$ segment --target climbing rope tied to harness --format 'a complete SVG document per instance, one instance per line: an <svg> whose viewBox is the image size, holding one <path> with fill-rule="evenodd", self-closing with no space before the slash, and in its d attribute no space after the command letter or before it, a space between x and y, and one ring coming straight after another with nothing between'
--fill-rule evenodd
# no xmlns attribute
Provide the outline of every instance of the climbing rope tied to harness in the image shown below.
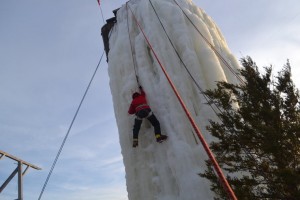
<svg viewBox="0 0 300 200"><path fill-rule="evenodd" d="M130 35L129 20L128 4L128 2L126 3L127 19L127 26L129 39L131 54L133 64L135 73L135 75L138 86L140 86L140 85L137 72L137 65L136 56L134 54L134 49L132 44L131 33Z"/></svg>

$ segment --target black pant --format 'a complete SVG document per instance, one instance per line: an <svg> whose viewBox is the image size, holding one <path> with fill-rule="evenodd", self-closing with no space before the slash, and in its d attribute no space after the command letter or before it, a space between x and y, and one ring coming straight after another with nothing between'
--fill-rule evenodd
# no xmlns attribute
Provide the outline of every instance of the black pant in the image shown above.
<svg viewBox="0 0 300 200"><path fill-rule="evenodd" d="M133 128L133 137L134 139L138 139L138 136L139 132L142 122L143 118L147 118L152 125L154 128L154 134L157 135L161 135L160 123L159 122L153 113L148 117L147 117L148 115L151 111L150 109L145 109L136 114L137 115L137 119L136 117L135 122Z"/></svg>

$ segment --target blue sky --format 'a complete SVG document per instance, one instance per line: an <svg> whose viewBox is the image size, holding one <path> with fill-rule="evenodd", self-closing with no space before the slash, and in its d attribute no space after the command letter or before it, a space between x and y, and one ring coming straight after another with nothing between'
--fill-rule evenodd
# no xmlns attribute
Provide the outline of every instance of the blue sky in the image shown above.
<svg viewBox="0 0 300 200"><path fill-rule="evenodd" d="M100 11L96 0L87 1L79 0L44 0L40 1L32 0L21 1L13 0L1 0L0 5L0 130L1 135L0 144L0 150L5 151L41 167L42 171L30 170L24 178L24 199L37 199L59 148L74 115L78 105L101 55L103 47L100 29L103 24ZM106 63L104 58L94 81L78 115L62 153L42 198L46 200L55 198L67 200L72 199L91 200L98 199L127 199L125 180L125 172L122 162L121 151L118 140L118 130L115 122ZM213 18L226 38L229 47L237 58L249 55L261 66L273 65L278 70L290 59L294 80L299 88L300 62L300 3L296 0L283 1L279 0L262 0L258 1L244 0L230 0L226 1L208 0L195 0L194 2ZM6 158L0 161L0 185L16 167L16 163ZM121 6L127 1L102 0L102 9L105 18L109 18L113 15L111 11ZM0 195L5 200L17 198L17 181L15 178Z"/></svg>

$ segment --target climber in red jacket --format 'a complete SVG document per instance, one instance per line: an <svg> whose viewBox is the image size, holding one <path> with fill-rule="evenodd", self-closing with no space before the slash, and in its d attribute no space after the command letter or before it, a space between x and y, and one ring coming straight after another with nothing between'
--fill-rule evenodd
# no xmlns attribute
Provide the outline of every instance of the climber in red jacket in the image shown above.
<svg viewBox="0 0 300 200"><path fill-rule="evenodd" d="M157 142L161 143L162 142L167 139L167 136L161 134L160 124L159 122L151 110L148 104L146 99L146 95L141 86L139 86L141 93L135 92L132 96L132 101L130 107L128 111L129 114L135 114L136 116L133 128L133 147L137 147L138 145L138 136L139 132L142 122L143 118L147 118L153 126L154 127L154 131Z"/></svg>

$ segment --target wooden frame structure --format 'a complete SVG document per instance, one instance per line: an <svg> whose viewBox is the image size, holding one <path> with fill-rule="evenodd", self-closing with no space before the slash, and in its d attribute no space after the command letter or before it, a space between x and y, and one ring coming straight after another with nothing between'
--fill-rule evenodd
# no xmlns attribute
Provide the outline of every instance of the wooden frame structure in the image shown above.
<svg viewBox="0 0 300 200"><path fill-rule="evenodd" d="M23 177L26 173L29 168L32 168L37 170L41 170L42 169L30 163L20 159L3 151L0 150L0 160L5 157L7 157L13 160L18 162L18 166L17 167L0 187L0 194L17 173L18 173L18 199L16 200L23 200ZM23 172L22 165L25 165L26 167L24 171Z"/></svg>

